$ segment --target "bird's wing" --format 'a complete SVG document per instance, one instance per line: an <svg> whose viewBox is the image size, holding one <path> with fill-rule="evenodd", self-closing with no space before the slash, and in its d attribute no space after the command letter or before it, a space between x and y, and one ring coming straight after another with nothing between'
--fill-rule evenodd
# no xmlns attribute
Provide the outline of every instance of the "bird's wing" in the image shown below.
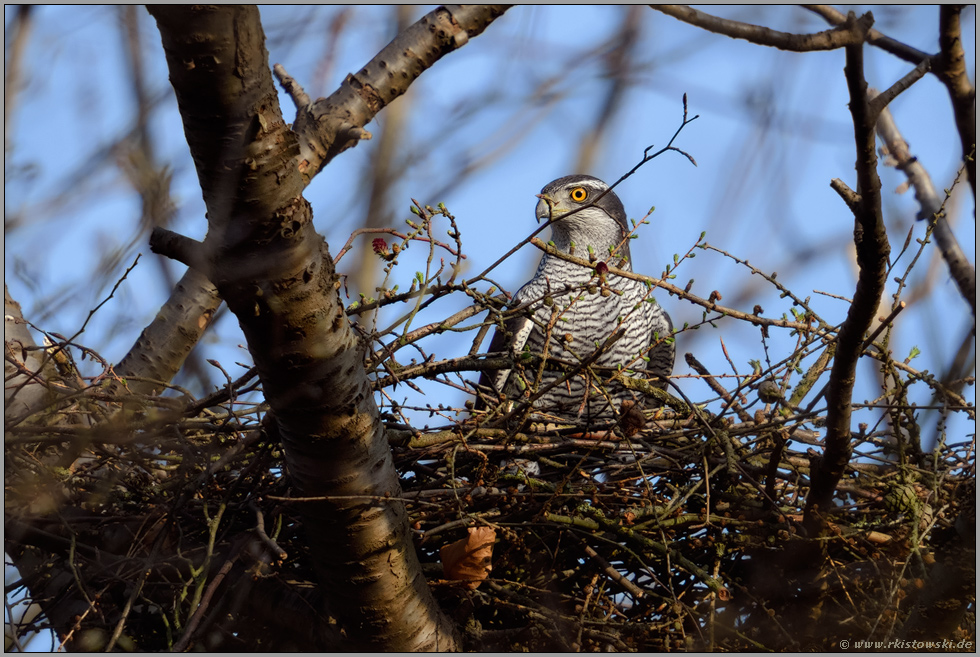
<svg viewBox="0 0 980 657"><path fill-rule="evenodd" d="M507 319L504 323L503 329L497 328L492 337L488 353L505 352L517 353L523 349L534 327L534 323L528 315L517 315ZM482 388L489 388L499 395L504 393L506 383L511 373L511 368L494 371L485 371L481 373L479 384ZM514 297L511 307L516 307L523 303L523 297L524 287ZM476 410L486 409L487 405L483 397L478 395L475 405Z"/></svg>
<svg viewBox="0 0 980 657"><path fill-rule="evenodd" d="M673 339L667 339L673 337L673 324L668 314L659 306L655 306L657 313L654 317L653 324L655 328L650 333L650 344L654 345L649 352L649 359L646 370L658 376L657 380L653 381L651 385L664 390L667 385L667 377L672 373L675 359L675 345Z"/></svg>

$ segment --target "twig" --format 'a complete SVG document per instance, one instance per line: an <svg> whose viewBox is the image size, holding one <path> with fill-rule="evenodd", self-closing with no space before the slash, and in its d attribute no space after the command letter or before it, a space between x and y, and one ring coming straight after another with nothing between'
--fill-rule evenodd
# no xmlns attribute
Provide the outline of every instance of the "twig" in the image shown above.
<svg viewBox="0 0 980 657"><path fill-rule="evenodd" d="M804 331L812 331L812 326L799 322L761 317L719 305L713 301L704 299L690 293L666 281L609 266L608 274L646 283L652 286L659 287L679 298L687 300L708 310L717 312L724 316L728 316L746 321L758 326L774 326ZM572 256L536 238L531 238L531 243L549 254L576 264L590 268L595 266L587 260Z"/></svg>
<svg viewBox="0 0 980 657"><path fill-rule="evenodd" d="M127 279L128 275L138 264L141 254L138 253L134 261L117 281L106 298L101 301L98 305L89 312L81 327L72 336L67 342L72 342L85 331L87 325L94 315L99 310L114 297L115 293L123 282Z"/></svg>
<svg viewBox="0 0 980 657"><path fill-rule="evenodd" d="M5 614L9 620L5 625L5 641L9 641L16 651L23 654L25 651L23 646L20 642L19 636L23 624L17 617L11 604L9 595L5 595L4 602Z"/></svg>
<svg viewBox="0 0 980 657"><path fill-rule="evenodd" d="M831 188L836 191L851 211L856 214L860 212L861 204L861 197L858 193L851 189L841 179L835 178L831 182Z"/></svg>
<svg viewBox="0 0 980 657"><path fill-rule="evenodd" d="M294 102L298 112L303 110L312 103L310 97L303 88L293 77L288 74L283 66L277 63L273 68L273 73L279 81L283 88Z"/></svg>
<svg viewBox="0 0 980 657"><path fill-rule="evenodd" d="M777 280L776 273L769 275L751 264L747 259L742 259L708 243L704 243L703 248L707 250L711 250L721 254L748 268L752 274L757 275L763 278L770 284L780 291L780 297L789 297L794 303L802 308L822 326L826 327L827 323L811 308L807 300L801 299L788 288Z"/></svg>
<svg viewBox="0 0 980 657"><path fill-rule="evenodd" d="M459 252L443 242L420 236L414 236L410 237L393 228L385 228L381 227L377 228L368 227L358 229L352 232L348 240L338 253L333 259L334 264L337 264L341 259L350 249L356 237L360 235L373 233L382 234L389 234L404 240L418 241L427 243L432 242L449 252L453 256L466 259L466 255Z"/></svg>
<svg viewBox="0 0 980 657"><path fill-rule="evenodd" d="M237 559L238 559L238 554L227 559L221 567L210 584L209 584L192 616L189 621L185 630L180 639L174 644L172 652L182 652L187 649L193 636L205 613L215 592L229 572Z"/></svg>
<svg viewBox="0 0 980 657"><path fill-rule="evenodd" d="M644 597L644 591L631 581L626 578L614 567L583 540L573 534L569 534L574 537L587 555L599 564L604 573L636 599L638 600Z"/></svg>
<svg viewBox="0 0 980 657"><path fill-rule="evenodd" d="M876 119L885 108L900 94L906 90L914 83L923 77L932 68L932 58L924 60L911 71L893 84L893 85L880 94L874 95L873 90L869 90L869 110L872 118Z"/></svg>
<svg viewBox="0 0 980 657"><path fill-rule="evenodd" d="M849 45L862 43L873 22L872 15L868 13L857 19L851 14L838 26L822 32L811 34L797 34L782 32L738 21L720 18L683 5L650 5L653 9L705 30L733 38L745 40L757 44L794 52L805 52L837 49Z"/></svg>
<svg viewBox="0 0 980 657"><path fill-rule="evenodd" d="M362 128L391 102L405 92L415 79L445 55L463 46L468 40L481 34L487 26L507 10L508 5L477 5L465 6L439 7L402 32L356 74L348 77L334 93L313 103L302 102L308 98L295 83L287 89L299 106L293 130L299 138L299 169L305 186L338 154L354 146L369 134ZM284 69L276 72L284 86L291 81Z"/></svg>
<svg viewBox="0 0 980 657"><path fill-rule="evenodd" d="M743 422L749 422L752 418L741 406L727 390L717 382L704 365L700 363L694 355L690 353L685 353L685 363L703 377L708 386L736 411L736 413Z"/></svg>
<svg viewBox="0 0 980 657"><path fill-rule="evenodd" d="M894 158L896 167L904 173L913 187L916 199L920 206L919 219L928 219L934 222L933 233L952 276L965 300L969 303L974 316L976 315L976 275L974 266L969 261L950 227L943 211L946 200L940 201L928 172L918 159L912 155L888 108L881 112L876 125L877 134L885 145L890 156Z"/></svg>
<svg viewBox="0 0 980 657"><path fill-rule="evenodd" d="M121 635L134 601L141 591L151 571L150 569L146 569L142 573L139 580L128 597L122 611L119 619L105 648L105 652L112 652L118 640Z"/></svg>
<svg viewBox="0 0 980 657"><path fill-rule="evenodd" d="M160 226L155 226L150 235L150 248L153 253L175 260L206 275L208 274L208 265L205 253L205 247L203 243Z"/></svg>
<svg viewBox="0 0 980 657"><path fill-rule="evenodd" d="M271 550L274 555L280 560L285 560L288 556L287 552L280 547L274 540L269 537L265 529L264 514L254 502L250 504L256 515L256 523L255 532L264 545Z"/></svg>
<svg viewBox="0 0 980 657"><path fill-rule="evenodd" d="M699 117L699 115L689 118L686 92L682 97L683 109L682 122L666 145L651 155L652 145L644 149L643 156L632 168L613 183L607 189L593 199L591 203L577 208L558 217L551 217L548 221L544 222L527 237L512 248L478 275L467 280L464 285L471 285L482 279L500 264L506 260L526 244L536 242L536 235L552 224L556 219L565 219L585 209L593 207L607 194L611 192L624 181L636 173L642 166L663 154L669 151L675 151L683 155L696 166L694 158L687 153L673 146L674 142L684 128ZM591 263L587 266L591 268Z"/></svg>
<svg viewBox="0 0 980 657"><path fill-rule="evenodd" d="M872 28L867 32L866 39L868 43L913 64L917 65L925 59L929 59L931 55L891 38ZM803 7L819 15L832 25L839 25L847 21L847 17L832 6L826 5L803 5Z"/></svg>
<svg viewBox="0 0 980 657"><path fill-rule="evenodd" d="M887 317L883 319L875 330L864 342L861 350L866 349L872 345L874 341L886 327L890 325L901 311L905 309L906 303L903 301L898 303L898 304Z"/></svg>

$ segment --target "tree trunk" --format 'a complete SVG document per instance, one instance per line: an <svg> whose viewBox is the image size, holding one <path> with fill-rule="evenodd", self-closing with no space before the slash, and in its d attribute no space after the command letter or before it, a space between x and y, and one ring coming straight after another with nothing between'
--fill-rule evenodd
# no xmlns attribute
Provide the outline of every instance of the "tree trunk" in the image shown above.
<svg viewBox="0 0 980 657"><path fill-rule="evenodd" d="M299 495L323 498L303 505L303 514L320 581L331 609L353 647L365 650L451 650L457 646L452 629L431 596L410 539L407 516L401 503L385 500L401 496L399 484L363 362L363 348L348 323L338 291L339 283L325 241L313 228L311 207L302 196L304 182L298 170L298 138L283 121L271 75L258 10L253 7L150 7L158 23L187 139L195 162L208 211L209 230L204 244L180 241L177 257L203 269L240 322L282 438L289 474Z"/></svg>

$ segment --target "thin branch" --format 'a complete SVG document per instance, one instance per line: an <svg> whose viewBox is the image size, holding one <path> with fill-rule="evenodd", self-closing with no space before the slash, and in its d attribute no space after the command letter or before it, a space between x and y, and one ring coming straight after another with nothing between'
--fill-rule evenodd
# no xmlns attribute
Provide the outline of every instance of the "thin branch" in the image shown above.
<svg viewBox="0 0 980 657"><path fill-rule="evenodd" d="M9 52L5 52L4 107L3 112L5 143L5 153L10 151L12 145L8 142L9 136L13 134L11 117L16 106L16 99L20 90L20 75L25 51L32 25L32 5L22 5L17 8L16 14L10 24L10 32L12 36Z"/></svg>
<svg viewBox="0 0 980 657"><path fill-rule="evenodd" d="M638 171L642 166L670 150L683 155L696 166L698 165L692 156L679 148L673 146L674 142L685 127L697 119L699 114L689 118L687 94L682 95L683 113L682 122L665 146L652 154L649 152L654 148L653 144L644 149L643 156L631 169L610 185L588 205L581 206L567 213L563 214L560 218L564 219L588 208L593 207L607 194L611 192L619 185ZM482 279L490 272L516 252L526 244L535 242L535 236L550 226L558 217L553 217L546 221L541 223L528 237L521 241L479 274L466 280L465 285L471 285ZM559 257L564 257L568 254L560 254ZM578 260L573 258L572 262ZM587 266L592 267L591 263Z"/></svg>
<svg viewBox="0 0 980 657"><path fill-rule="evenodd" d="M141 254L137 254L136 258L130 266L115 283L108 296L95 307L89 313L82 325L67 342L72 342L85 331L88 324L96 313L107 303L114 298L115 293L128 276L135 268L140 260Z"/></svg>
<svg viewBox="0 0 980 657"><path fill-rule="evenodd" d="M831 187L842 199L847 205L850 210L855 214L860 211L861 203L861 196L849 187L841 180L836 178L831 181Z"/></svg>
<svg viewBox="0 0 980 657"><path fill-rule="evenodd" d="M976 173L975 169L976 141L975 89L969 78L966 67L965 55L961 41L960 14L964 5L940 5L940 53L937 74L948 90L953 107L954 115L961 142L969 180L974 193L976 195Z"/></svg>
<svg viewBox="0 0 980 657"><path fill-rule="evenodd" d="M184 652L188 647L193 636L205 613L210 606L210 602L215 592L230 571L238 557L238 554L227 559L220 568L212 581L208 586L192 616L189 621L185 630L181 637L173 647L173 652Z"/></svg>
<svg viewBox="0 0 980 657"><path fill-rule="evenodd" d="M465 254L461 255L449 245L443 242L422 236L413 235L409 236L393 228L383 227L362 227L352 232L348 240L333 259L334 264L337 264L340 260L350 249L356 237L363 234L389 234L404 240L409 240L427 243L432 242L437 246L444 249L453 256L458 256L465 260L467 256Z"/></svg>
<svg viewBox="0 0 980 657"><path fill-rule="evenodd" d="M192 269L205 273L207 269L207 261L203 243L165 228L157 226L152 230L150 238L150 247L152 252L178 261Z"/></svg>
<svg viewBox="0 0 980 657"><path fill-rule="evenodd" d="M618 276L641 282L664 289L670 294L689 301L710 311L717 312L723 315L746 321L758 326L774 326L804 331L811 331L813 327L801 322L797 322L781 319L771 319L740 311L720 305L710 300L699 297L663 280L609 266L607 272L611 275ZM590 269L595 266L587 260L572 256L537 238L531 238L531 243L548 254Z"/></svg>
<svg viewBox="0 0 980 657"><path fill-rule="evenodd" d="M968 259L950 227L943 210L945 201L941 201L926 168L912 155L891 114L886 107L878 118L876 129L889 154L896 161L895 167L904 172L913 187L916 199L921 207L919 218L934 221L933 235L956 283L962 295L970 305L973 315L976 316L976 277L975 268Z"/></svg>
<svg viewBox="0 0 980 657"><path fill-rule="evenodd" d="M296 80L288 74L283 66L277 63L273 68L273 73L292 100L297 108L297 112L305 111L312 102L310 97Z"/></svg>
<svg viewBox="0 0 980 657"><path fill-rule="evenodd" d="M251 502L250 506L256 514L256 523L255 532L260 540L272 553L276 557L280 560L285 560L288 556L287 552L274 541L267 533L265 528L264 515L260 508L255 504Z"/></svg>
<svg viewBox="0 0 980 657"><path fill-rule="evenodd" d="M890 87L880 94L874 96L869 100L871 116L875 118L900 94L906 90L914 83L923 77L932 67L932 58L924 59L924 60L910 72L897 81Z"/></svg>
<svg viewBox="0 0 980 657"><path fill-rule="evenodd" d="M891 38L872 28L867 32L866 41L870 44L894 55L906 61L917 65L925 59L930 59L931 55ZM803 5L803 7L819 15L832 25L840 25L847 21L847 16L830 5Z"/></svg>
<svg viewBox="0 0 980 657"><path fill-rule="evenodd" d="M747 422L752 419L748 414L726 389L712 376L706 367L691 353L685 353L685 361L689 367L699 374L705 382L727 405L732 408L743 422Z"/></svg>
<svg viewBox="0 0 980 657"><path fill-rule="evenodd" d="M881 321L873 333L867 337L862 345L862 349L866 349L871 346L883 330L892 324L899 313L905 309L907 305L905 301L900 301L895 307L890 314Z"/></svg>
<svg viewBox="0 0 980 657"><path fill-rule="evenodd" d="M121 635L134 602L139 595L151 571L148 569L143 571L139 579L127 599L123 607L120 617L106 646L105 652L112 652Z"/></svg>
<svg viewBox="0 0 980 657"><path fill-rule="evenodd" d="M794 52L802 52L832 50L863 42L873 22L873 17L869 12L858 19L851 15L839 25L829 30L812 34L797 34L782 32L734 20L720 18L683 5L650 5L654 9L699 28L733 38L745 40L757 44Z"/></svg>
<svg viewBox="0 0 980 657"><path fill-rule="evenodd" d="M302 103L306 92L300 93L297 84L291 93L300 103L292 129L299 138L300 151L299 168L305 186L337 155L370 135L362 129L379 112L396 98L402 95L419 76L441 58L466 44L470 38L477 36L508 9L509 5L446 5L431 12L400 34L356 74L350 75L334 93L309 105ZM277 73L284 85L291 79L283 70Z"/></svg>
<svg viewBox="0 0 980 657"><path fill-rule="evenodd" d="M575 539L579 545L589 557L593 559L606 574L637 600L644 597L644 591L631 581L625 577L601 555L584 541L573 533L568 534Z"/></svg>

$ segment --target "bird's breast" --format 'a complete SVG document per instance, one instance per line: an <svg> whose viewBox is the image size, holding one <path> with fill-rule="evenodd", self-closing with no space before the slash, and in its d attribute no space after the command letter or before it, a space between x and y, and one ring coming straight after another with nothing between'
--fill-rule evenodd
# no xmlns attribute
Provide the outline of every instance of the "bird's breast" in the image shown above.
<svg viewBox="0 0 980 657"><path fill-rule="evenodd" d="M561 277L547 274L547 268L520 291L524 302L531 302L535 325L526 343L532 353L541 354L547 337L550 335L548 352L550 356L573 362L587 357L619 329L623 328L623 335L595 361L600 366L637 366L636 357L649 346L650 329L656 306L645 301L648 295L646 287L638 282L613 276L607 277L606 295L589 269L573 265L576 271L568 270Z"/></svg>

